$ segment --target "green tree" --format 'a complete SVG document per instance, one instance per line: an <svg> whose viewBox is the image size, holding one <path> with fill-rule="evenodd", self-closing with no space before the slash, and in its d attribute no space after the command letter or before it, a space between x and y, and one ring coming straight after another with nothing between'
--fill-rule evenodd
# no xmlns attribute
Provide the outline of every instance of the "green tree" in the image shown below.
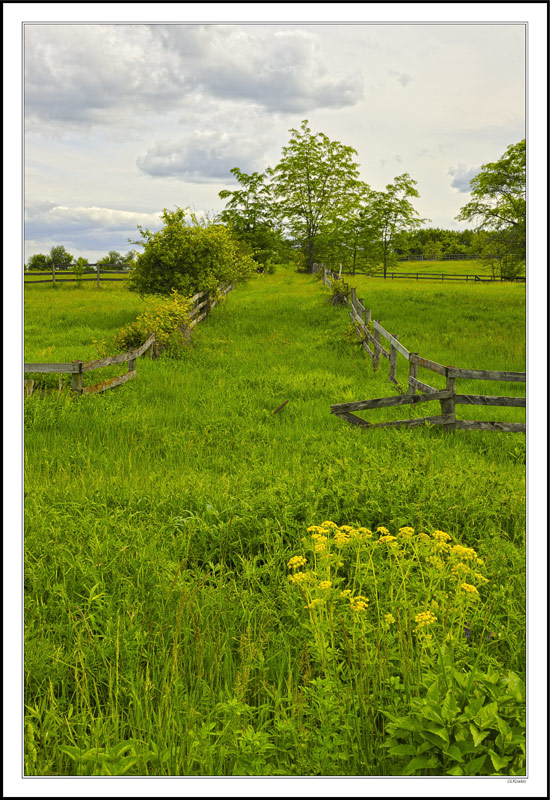
<svg viewBox="0 0 550 800"><path fill-rule="evenodd" d="M83 257L79 257L74 263L73 268L76 278L78 288L81 286L83 276L89 266L88 260Z"/></svg>
<svg viewBox="0 0 550 800"><path fill-rule="evenodd" d="M226 207L219 216L237 238L248 245L255 261L264 266L279 257L283 246L281 231L277 223L274 210L271 188L268 182L268 173L253 172L250 176L236 167L230 170L240 184L241 188L233 191L223 190L219 192L219 198L228 200Z"/></svg>
<svg viewBox="0 0 550 800"><path fill-rule="evenodd" d="M302 248L307 258L307 269L311 273L316 257L316 246L320 236L327 235L357 202L358 174L359 167L354 158L357 154L355 150L336 141L332 141L323 133L312 133L307 120L302 120L301 130L290 129L291 136L288 146L283 148L283 157L272 171L273 189L279 216L294 239Z"/></svg>
<svg viewBox="0 0 550 800"><path fill-rule="evenodd" d="M130 288L142 294L168 295L174 289L187 297L199 291L215 290L219 284L234 282L245 278L258 266L249 255L243 254L238 242L224 225L214 223L209 220L200 220L187 209L176 208L175 212L164 209L161 218L165 226L155 233L137 226L142 239L133 243L143 247L143 252L138 255L136 265L129 278Z"/></svg>
<svg viewBox="0 0 550 800"><path fill-rule="evenodd" d="M32 255L28 260L25 269L28 271L41 271L51 269L51 264L48 256L40 253Z"/></svg>
<svg viewBox="0 0 550 800"><path fill-rule="evenodd" d="M502 277L511 277L524 269L526 254L526 139L509 146L500 160L482 165L480 172L470 182L472 199L462 208L456 219L463 221L476 223L476 231L487 231L493 234L493 244L500 252L504 251L500 264Z"/></svg>
<svg viewBox="0 0 550 800"><path fill-rule="evenodd" d="M100 268L105 269L121 270L127 265L126 257L122 255L117 251L109 251L108 255L99 260L97 264Z"/></svg>
<svg viewBox="0 0 550 800"><path fill-rule="evenodd" d="M365 214L365 221L369 228L378 230L380 259L383 265L383 274L385 279L388 265L396 259L394 244L399 234L419 227L428 220L419 217L408 198L420 196L415 187L417 183L407 172L394 178L393 184L387 184L385 192L370 190L368 198L368 209Z"/></svg>
<svg viewBox="0 0 550 800"><path fill-rule="evenodd" d="M58 269L63 269L67 270L72 265L74 257L67 251L63 245L57 245L59 246L54 246L50 249L49 258L50 269L53 264Z"/></svg>

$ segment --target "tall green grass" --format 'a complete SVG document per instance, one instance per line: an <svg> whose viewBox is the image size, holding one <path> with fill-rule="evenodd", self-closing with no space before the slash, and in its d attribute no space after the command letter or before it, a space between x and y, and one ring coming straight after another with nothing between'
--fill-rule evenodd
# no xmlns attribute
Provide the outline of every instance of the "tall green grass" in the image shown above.
<svg viewBox="0 0 550 800"><path fill-rule="evenodd" d="M422 748L423 742L408 743L392 728L393 752L382 746L390 737L388 716L417 721L420 708L445 701L444 681L475 680L479 709L494 703L480 774L522 772L521 745L505 752L496 742L498 724L506 724L521 739L522 712L521 683L525 671L524 602L525 443L522 436L462 432L450 437L440 430L357 430L328 414L331 403L393 393L386 374L374 373L363 352L346 337L350 318L326 302L328 292L314 279L281 269L235 290L195 331L181 358L139 359L137 379L104 395L31 397L25 402L25 635L26 775L402 775L412 759L399 746ZM321 631L288 578L288 559L307 552L308 526L329 520L340 526L386 527L394 536L403 525L421 531L446 530L454 543L477 550L489 583L480 588L481 605L470 621L472 634L450 648L439 626L429 653L412 630L382 651L383 629L372 614L363 633L344 620L328 662L318 656ZM81 293L82 314L73 314L77 355L68 330L62 339L50 334L57 313L70 318L73 301L50 312L47 288L33 287L27 295L30 352L51 361L82 357L85 336L100 338L141 310L139 298L100 291L95 314L86 310L85 289ZM376 590L398 591L397 574L385 561L369 572L368 550L359 550L357 570L367 570L362 595ZM425 313L418 312L418 335L431 325L431 338L439 334L428 292ZM437 762L421 762L414 774L448 774L450 757L443 755ZM391 302L364 295L385 326ZM462 331L464 363L477 344ZM522 336L521 326L507 325L510 344ZM509 317L509 301L499 305L504 323ZM517 688L509 700L506 680ZM447 313L457 314L454 298Z"/></svg>

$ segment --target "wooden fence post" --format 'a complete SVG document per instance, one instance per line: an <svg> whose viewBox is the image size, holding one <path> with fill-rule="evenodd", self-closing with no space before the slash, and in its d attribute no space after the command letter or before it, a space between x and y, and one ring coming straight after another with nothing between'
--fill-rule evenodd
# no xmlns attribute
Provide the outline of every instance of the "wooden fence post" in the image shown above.
<svg viewBox="0 0 550 800"><path fill-rule="evenodd" d="M55 286L56 279L55 274L55 264L52 264L52 281Z"/></svg>
<svg viewBox="0 0 550 800"><path fill-rule="evenodd" d="M373 365L375 371L379 368L381 353L380 348L375 345L373 348L374 352L374 356ZM375 327L373 336L377 345L381 346L381 338L380 333ZM381 321L377 320L375 321L379 323Z"/></svg>
<svg viewBox="0 0 550 800"><path fill-rule="evenodd" d="M450 422L444 426L447 431L451 431L455 430L456 426L455 396L456 392L456 377L449 377L449 370L454 367L447 367L446 372L446 389L452 391L453 395L449 398L440 400L441 412L442 415L446 415L450 417Z"/></svg>
<svg viewBox="0 0 550 800"><path fill-rule="evenodd" d="M396 378L397 356L398 352L396 348L392 341L390 352L390 358L389 381L396 383ZM399 339L398 335L394 333L394 337L397 341Z"/></svg>
<svg viewBox="0 0 550 800"><path fill-rule="evenodd" d="M365 325L369 324L371 321L371 310L366 308L365 309Z"/></svg>
<svg viewBox="0 0 550 800"><path fill-rule="evenodd" d="M72 364L79 370L72 373L72 388L77 394L81 395L83 390L83 378L82 361L73 361Z"/></svg>
<svg viewBox="0 0 550 800"><path fill-rule="evenodd" d="M412 351L409 355L409 371L408 394L411 395L416 395L416 389L411 382L411 378L417 379L418 365L411 360L411 356L415 356L419 354L415 353L412 353Z"/></svg>

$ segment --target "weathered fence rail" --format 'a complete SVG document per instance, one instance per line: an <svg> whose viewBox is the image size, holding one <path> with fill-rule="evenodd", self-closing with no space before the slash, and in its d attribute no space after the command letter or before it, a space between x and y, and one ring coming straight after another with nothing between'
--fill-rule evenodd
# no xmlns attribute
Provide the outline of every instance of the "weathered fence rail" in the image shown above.
<svg viewBox="0 0 550 800"><path fill-rule="evenodd" d="M24 285L30 285L46 283L71 282L96 282L99 289L101 281L126 281L129 273L129 269L117 270L102 269L100 265L96 264L89 264L85 271L81 275L73 270L68 270L52 265L51 270L51 277L38 280L24 280ZM24 272L24 278L30 277L43 276L46 271ZM105 275L124 275L127 277L113 277L105 278ZM75 277L58 277L60 275L65 276L72 275ZM90 271L89 268L96 268ZM90 276L93 271L93 277Z"/></svg>
<svg viewBox="0 0 550 800"><path fill-rule="evenodd" d="M356 289L350 288L348 295L348 310L356 331L364 348L371 358L374 371L378 369L381 356L389 360L389 372L388 379L398 387L402 394L398 396L331 405L331 412L352 424L362 427L413 427L427 423L445 426L445 430L488 430L508 432L526 432L526 423L467 420L456 419L456 404L526 408L526 397L494 396L456 393L456 379L510 382L526 382L526 372L464 369L453 366L446 366L409 351L399 340L398 336L390 333L376 320L371 320L372 313L356 295ZM439 400L441 413L437 415L374 424L357 416L352 412L429 402ZM446 382L445 389L441 390L417 379L418 366L445 377ZM400 386L396 376L398 354L404 357L408 364L407 392ZM330 286L337 276L324 267L322 276L323 284ZM383 338L389 348L382 346Z"/></svg>
<svg viewBox="0 0 550 800"><path fill-rule="evenodd" d="M29 362L24 364L24 373L72 374L72 391L79 395L93 394L107 390L123 384L136 377L136 360L147 352L154 356L156 337L153 332L142 345L124 353L93 360L85 361L76 360L71 362L59 363ZM218 301L208 292L200 292L192 297L193 306L189 315L189 321L186 330L190 331L196 324L205 318ZM128 370L125 374L113 377L90 386L83 386L83 374L90 371L124 363L128 363ZM29 396L34 392L35 379L28 379L24 381L25 395ZM233 287L232 283L219 289L220 296L226 295Z"/></svg>

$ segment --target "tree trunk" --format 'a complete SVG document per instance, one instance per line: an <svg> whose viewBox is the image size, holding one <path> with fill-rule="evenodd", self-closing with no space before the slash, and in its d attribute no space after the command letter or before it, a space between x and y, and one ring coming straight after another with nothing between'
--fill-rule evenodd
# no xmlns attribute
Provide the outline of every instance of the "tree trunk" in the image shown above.
<svg viewBox="0 0 550 800"><path fill-rule="evenodd" d="M313 242L313 238L310 238L308 244L308 273L312 273L313 271L313 248L314 244Z"/></svg>

